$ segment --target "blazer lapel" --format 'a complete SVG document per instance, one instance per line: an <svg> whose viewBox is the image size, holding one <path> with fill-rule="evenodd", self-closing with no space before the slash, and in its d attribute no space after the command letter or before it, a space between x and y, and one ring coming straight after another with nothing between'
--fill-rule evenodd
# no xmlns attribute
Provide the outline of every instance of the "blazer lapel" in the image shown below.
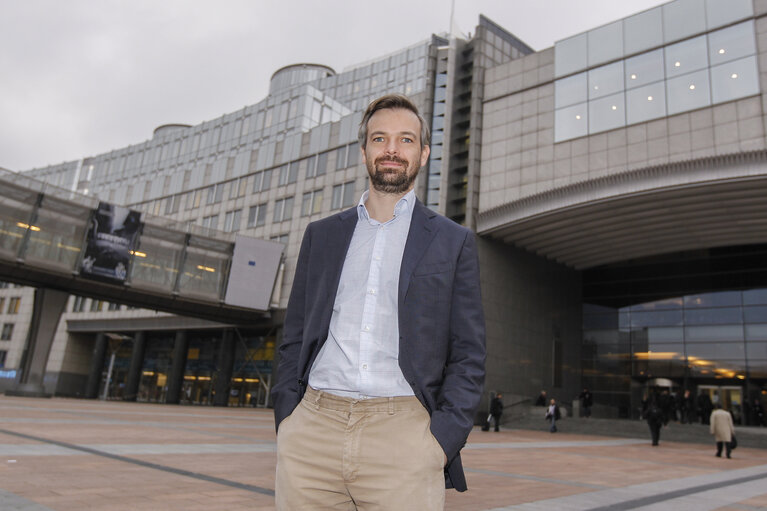
<svg viewBox="0 0 767 511"><path fill-rule="evenodd" d="M327 233L327 237L324 241L327 245L327 258L325 262L329 277L327 281L329 285L327 292L331 309L337 291L344 262L358 219L357 208L355 207L342 212L337 218L341 225L341 229L329 229Z"/></svg>
<svg viewBox="0 0 767 511"><path fill-rule="evenodd" d="M432 240L437 231L430 224L430 220L437 214L427 208L418 200L416 201L413 212L409 231L403 255L400 272L398 303L400 309L403 307L405 298L412 274L418 263L425 253Z"/></svg>

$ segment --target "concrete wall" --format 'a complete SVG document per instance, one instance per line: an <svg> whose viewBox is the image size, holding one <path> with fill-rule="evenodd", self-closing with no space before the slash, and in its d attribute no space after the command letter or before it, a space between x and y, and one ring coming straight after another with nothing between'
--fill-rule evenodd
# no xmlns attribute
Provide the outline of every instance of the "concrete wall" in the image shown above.
<svg viewBox="0 0 767 511"><path fill-rule="evenodd" d="M504 404L509 405L522 399L534 399L543 388L554 398L570 402L580 389L581 327L581 276L579 272L524 251L495 241L478 238L478 244L481 273L482 294L487 326L487 367L486 392L480 410L487 410L489 391L500 391L504 393ZM560 381L555 382L554 342L561 346Z"/></svg>

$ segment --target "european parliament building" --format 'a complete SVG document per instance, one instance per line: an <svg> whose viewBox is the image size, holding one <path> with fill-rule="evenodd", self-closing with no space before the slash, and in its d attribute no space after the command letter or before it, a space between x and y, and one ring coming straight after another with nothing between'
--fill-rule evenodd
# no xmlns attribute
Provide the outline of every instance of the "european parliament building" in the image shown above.
<svg viewBox="0 0 767 511"><path fill-rule="evenodd" d="M302 234L308 223L354 205L368 184L356 137L358 124L369 101L387 92L404 92L417 102L433 131L430 161L417 178L416 193L426 205L477 232L488 337L487 390L503 390L509 404L533 397L543 390L569 404L585 386L593 392L597 416L636 417L644 393L657 387L720 399L742 422L749 402L767 403L767 96L767 2L756 0L676 0L571 37L537 52L484 16L470 37L432 35L419 43L339 73L321 64L294 64L273 72L268 96L256 104L194 126L167 124L156 129L151 139L106 153L23 173L48 184L182 224L277 241L285 247L269 310L254 324L202 320L73 294L59 323L46 368L45 388L56 395L240 406L265 405ZM0 291L0 385L11 388L24 355L34 290L9 282Z"/></svg>

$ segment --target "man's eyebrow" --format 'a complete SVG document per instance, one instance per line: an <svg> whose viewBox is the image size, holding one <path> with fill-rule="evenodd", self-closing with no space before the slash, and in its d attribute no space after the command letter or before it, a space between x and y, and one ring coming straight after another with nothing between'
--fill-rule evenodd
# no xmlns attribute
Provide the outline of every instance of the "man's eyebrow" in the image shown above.
<svg viewBox="0 0 767 511"><path fill-rule="evenodd" d="M414 138L416 137L416 133L411 131L402 131L395 133L398 135L406 135L411 137ZM372 137L379 135L385 135L389 133L381 130L377 130L372 132L371 132L369 136Z"/></svg>

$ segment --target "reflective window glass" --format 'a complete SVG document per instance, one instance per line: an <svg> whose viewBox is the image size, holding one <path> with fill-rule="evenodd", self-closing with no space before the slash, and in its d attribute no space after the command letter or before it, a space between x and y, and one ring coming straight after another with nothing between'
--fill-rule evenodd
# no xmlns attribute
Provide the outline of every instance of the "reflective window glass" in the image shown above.
<svg viewBox="0 0 767 511"><path fill-rule="evenodd" d="M647 335L647 340L651 343L667 343L682 342L684 334L682 327L651 327L646 329Z"/></svg>
<svg viewBox="0 0 767 511"><path fill-rule="evenodd" d="M743 342L727 343L719 343L714 342L710 343L686 343L687 355L689 358L717 360L728 359L742 359L745 357L744 346Z"/></svg>
<svg viewBox="0 0 767 511"><path fill-rule="evenodd" d="M666 76L670 78L708 67L707 49L706 36L701 36L696 38L672 45L665 48L665 60Z"/></svg>
<svg viewBox="0 0 767 511"><path fill-rule="evenodd" d="M767 304L762 306L747 306L743 308L743 315L745 323L767 323Z"/></svg>
<svg viewBox="0 0 767 511"><path fill-rule="evenodd" d="M686 334L686 338L688 342L735 342L742 341L743 337L743 325L718 325L714 326L710 325L708 326L690 326L685 328Z"/></svg>
<svg viewBox="0 0 767 511"><path fill-rule="evenodd" d="M572 106L559 109L555 111L555 141L561 141L588 135L588 126L587 103L581 103Z"/></svg>
<svg viewBox="0 0 767 511"><path fill-rule="evenodd" d="M725 291L723 292L705 293L693 295L688 295L684 297L684 304L686 308L702 308L724 306L737 306L741 304L741 291Z"/></svg>
<svg viewBox="0 0 767 511"><path fill-rule="evenodd" d="M767 304L767 289L755 289L751 290L743 291L743 302L745 305L758 304Z"/></svg>
<svg viewBox="0 0 767 511"><path fill-rule="evenodd" d="M677 0L663 5L663 18L664 42L673 42L695 34L704 32L706 29L706 16L704 4L701 0Z"/></svg>
<svg viewBox="0 0 767 511"><path fill-rule="evenodd" d="M746 324L745 327L745 333L747 341L759 340L763 340L767 341L767 324Z"/></svg>
<svg viewBox="0 0 767 511"><path fill-rule="evenodd" d="M588 346L584 346L584 350L594 351L594 345L608 344L612 346L619 341L618 332L617 330L588 330L584 332L584 342L590 345Z"/></svg>
<svg viewBox="0 0 767 511"><path fill-rule="evenodd" d="M753 56L742 59L722 64L711 69L711 78L712 98L714 103L719 103L760 93L759 86L758 73L756 57Z"/></svg>
<svg viewBox="0 0 767 511"><path fill-rule="evenodd" d="M577 103L583 102L587 100L587 73L582 73L555 81L555 103L557 109Z"/></svg>
<svg viewBox="0 0 767 511"><path fill-rule="evenodd" d="M623 66L623 60L615 63L600 67L592 70L588 72L588 81L589 99L593 99L603 97L620 91L624 89Z"/></svg>
<svg viewBox="0 0 767 511"><path fill-rule="evenodd" d="M751 359L760 359L767 360L767 342L754 342L752 343L748 343L746 350L747 350L747 356Z"/></svg>
<svg viewBox="0 0 767 511"><path fill-rule="evenodd" d="M715 28L719 26L724 26L730 23L753 15L753 7L752 0L706 0L707 21L709 29Z"/></svg>
<svg viewBox="0 0 767 511"><path fill-rule="evenodd" d="M667 326L682 325L682 321L683 319L681 310L668 310L664 311L640 312L632 312L631 317L631 327L659 326Z"/></svg>
<svg viewBox="0 0 767 511"><path fill-rule="evenodd" d="M664 117L666 113L665 85L662 81L627 91L626 96L626 114L628 124L632 124L658 118Z"/></svg>
<svg viewBox="0 0 767 511"><path fill-rule="evenodd" d="M593 29L588 32L588 65L591 66L610 61L623 56L623 25L622 21L618 21Z"/></svg>
<svg viewBox="0 0 767 511"><path fill-rule="evenodd" d="M742 312L740 307L722 307L718 308L713 308L689 309L685 310L685 320L686 324L694 325L703 324L737 324L742 323Z"/></svg>
<svg viewBox="0 0 767 511"><path fill-rule="evenodd" d="M625 61L625 80L626 88L629 89L656 82L664 79L663 51L660 49L630 58Z"/></svg>
<svg viewBox="0 0 767 511"><path fill-rule="evenodd" d="M754 30L753 22L749 21L724 29L708 34L709 46L709 57L710 65L714 66L724 62L735 60L747 56L756 54Z"/></svg>
<svg viewBox="0 0 767 511"><path fill-rule="evenodd" d="M587 33L583 33L555 43L555 77L562 76L587 68Z"/></svg>
<svg viewBox="0 0 767 511"><path fill-rule="evenodd" d="M660 6L629 17L623 20L624 24L624 53L628 55L651 48L658 45L663 39L662 10Z"/></svg>
<svg viewBox="0 0 767 511"><path fill-rule="evenodd" d="M589 132L594 133L608 130L623 126L625 125L625 106L624 93L619 93L589 102Z"/></svg>
<svg viewBox="0 0 767 511"><path fill-rule="evenodd" d="M711 103L710 99L708 71L704 70L696 72L674 78L667 81L667 112L670 115L703 107Z"/></svg>

